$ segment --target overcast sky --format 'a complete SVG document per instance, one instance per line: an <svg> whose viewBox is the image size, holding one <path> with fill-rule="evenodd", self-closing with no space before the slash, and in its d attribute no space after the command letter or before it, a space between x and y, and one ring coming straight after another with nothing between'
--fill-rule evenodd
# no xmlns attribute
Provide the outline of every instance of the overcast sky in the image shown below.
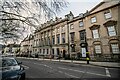
<svg viewBox="0 0 120 80"><path fill-rule="evenodd" d="M74 14L74 16L78 16L80 13L85 13L86 12L86 10L91 10L93 7L95 7L96 5L99 4L101 1L103 1L103 0L65 0L69 2L69 4L68 7L63 10L62 12L59 13L59 14L57 14L58 17L61 17L64 18L65 15L68 14L71 10L73 14ZM27 36L28 34L25 34ZM1 44L1 41L0 41ZM29 31L28 31L29 32ZM30 34L30 33L29 34Z"/></svg>
<svg viewBox="0 0 120 80"><path fill-rule="evenodd" d="M63 10L62 12L57 15L57 16L62 17L64 17L64 15L68 14L71 10L72 12L74 15L74 16L78 16L80 13L84 13L87 11L85 10L90 10L102 1L104 0L65 0L69 2L69 3L68 7Z"/></svg>

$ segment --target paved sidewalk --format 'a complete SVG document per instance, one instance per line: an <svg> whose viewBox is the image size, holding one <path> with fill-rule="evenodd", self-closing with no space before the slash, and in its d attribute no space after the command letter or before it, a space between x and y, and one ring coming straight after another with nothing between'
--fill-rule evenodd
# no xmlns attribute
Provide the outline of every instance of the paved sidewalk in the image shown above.
<svg viewBox="0 0 120 80"><path fill-rule="evenodd" d="M89 62L90 64L89 65L99 66L103 67L116 68L120 68L120 63L114 62L95 62L91 61ZM57 59L59 60L51 59L47 59L35 58L25 58L27 59L41 60L51 61L55 61L59 62L57 61L62 62L73 63L71 62L78 64L87 64L87 62L86 61L82 61L68 60L61 60ZM26 57L17 57L20 58L24 58Z"/></svg>

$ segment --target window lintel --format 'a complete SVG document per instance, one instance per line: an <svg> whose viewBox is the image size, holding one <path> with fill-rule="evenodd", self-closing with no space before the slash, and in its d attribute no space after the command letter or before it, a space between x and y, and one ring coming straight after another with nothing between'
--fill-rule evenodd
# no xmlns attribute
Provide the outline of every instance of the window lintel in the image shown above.
<svg viewBox="0 0 120 80"><path fill-rule="evenodd" d="M103 24L105 27L110 26L116 25L117 23L118 22L114 20L110 20L108 21Z"/></svg>
<svg viewBox="0 0 120 80"><path fill-rule="evenodd" d="M91 27L88 27L92 30L94 30L100 28L100 25L97 25L96 24L92 25Z"/></svg>

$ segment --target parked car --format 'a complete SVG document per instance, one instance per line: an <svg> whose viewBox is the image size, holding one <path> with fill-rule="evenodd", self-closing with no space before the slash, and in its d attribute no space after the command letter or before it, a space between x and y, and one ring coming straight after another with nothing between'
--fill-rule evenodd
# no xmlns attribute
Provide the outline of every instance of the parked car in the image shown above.
<svg viewBox="0 0 120 80"><path fill-rule="evenodd" d="M25 71L24 67L21 66L22 62L18 62L15 58L7 57L1 57L0 60L0 64L3 64L1 65L0 66L0 74L2 74L2 79L0 80L25 80Z"/></svg>

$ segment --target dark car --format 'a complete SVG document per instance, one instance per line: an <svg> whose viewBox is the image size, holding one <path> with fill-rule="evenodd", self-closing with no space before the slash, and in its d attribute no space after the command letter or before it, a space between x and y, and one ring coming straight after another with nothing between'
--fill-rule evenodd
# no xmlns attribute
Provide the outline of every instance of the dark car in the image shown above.
<svg viewBox="0 0 120 80"><path fill-rule="evenodd" d="M21 62L19 62L14 58L7 57L3 57L1 58L0 59L0 65L1 63L0 68L0 75L2 75L2 79L0 80L25 80L25 70L23 66L22 68L21 64L20 66Z"/></svg>

